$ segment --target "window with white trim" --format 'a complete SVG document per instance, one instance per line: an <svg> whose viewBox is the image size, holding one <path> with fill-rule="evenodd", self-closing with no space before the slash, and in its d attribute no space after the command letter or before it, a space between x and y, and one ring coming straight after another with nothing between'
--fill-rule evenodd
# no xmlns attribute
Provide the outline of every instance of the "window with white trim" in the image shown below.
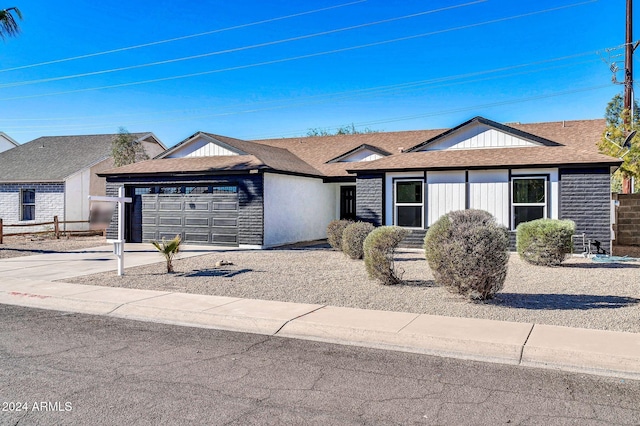
<svg viewBox="0 0 640 426"><path fill-rule="evenodd" d="M423 182L419 180L399 180L395 182L395 224L398 226L414 228L423 228L423 210L424 206L423 197Z"/></svg>
<svg viewBox="0 0 640 426"><path fill-rule="evenodd" d="M513 229L516 229L519 224L525 222L548 217L547 210L547 181L546 177L512 177L512 215Z"/></svg>
<svg viewBox="0 0 640 426"><path fill-rule="evenodd" d="M21 189L21 218L20 220L24 221L35 220L35 189Z"/></svg>

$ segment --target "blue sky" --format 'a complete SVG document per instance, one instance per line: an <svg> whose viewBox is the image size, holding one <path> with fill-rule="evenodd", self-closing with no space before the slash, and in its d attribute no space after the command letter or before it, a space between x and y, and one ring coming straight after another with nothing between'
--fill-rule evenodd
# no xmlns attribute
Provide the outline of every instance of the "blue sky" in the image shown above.
<svg viewBox="0 0 640 426"><path fill-rule="evenodd" d="M121 125L131 132L152 131L169 147L200 130L245 139L303 136L311 128L333 129L345 125L388 131L453 127L478 114L499 122L530 122L601 118L610 98L623 88L612 83L608 61L616 60L623 67L623 49L607 51L624 44L625 0L541 0L534 2L500 0L418 1L359 0L259 1L248 0L179 2L156 0L90 2L18 0L0 7L18 6L23 14L20 36L0 41L0 129L22 143L46 135L115 133Z"/></svg>

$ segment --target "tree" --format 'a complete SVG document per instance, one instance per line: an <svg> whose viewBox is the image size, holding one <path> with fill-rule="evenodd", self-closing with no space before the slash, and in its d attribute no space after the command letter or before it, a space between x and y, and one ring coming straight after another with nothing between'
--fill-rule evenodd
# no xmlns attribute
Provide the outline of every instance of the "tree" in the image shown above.
<svg viewBox="0 0 640 426"><path fill-rule="evenodd" d="M636 184L636 188L632 188L632 193L640 187L640 135L635 136L631 141L630 147L623 147L623 143L632 130L640 130L640 108L634 99L634 117L629 127L625 129L625 118L629 117L630 111L623 108L623 98L620 94L616 94L608 104L605 112L606 126L602 138L598 144L599 151L604 154L615 157L622 158L623 162L619 169L615 172L612 178L611 190L614 192L622 192L623 187L622 180L635 178Z"/></svg>
<svg viewBox="0 0 640 426"><path fill-rule="evenodd" d="M19 9L15 7L11 7L0 11L0 38L4 39L9 36L9 37L13 36L14 38L21 31L15 17L22 19L22 15Z"/></svg>
<svg viewBox="0 0 640 426"><path fill-rule="evenodd" d="M354 124L339 127L333 132L328 129L324 128L310 128L307 133L308 138L309 137L324 136L343 135L366 134L373 133L378 133L378 130L373 130L369 128L365 128L364 130L357 130Z"/></svg>
<svg viewBox="0 0 640 426"><path fill-rule="evenodd" d="M111 151L115 166L118 167L140 161L149 159L149 157L146 153L142 144L123 127L120 127L118 133L112 142Z"/></svg>

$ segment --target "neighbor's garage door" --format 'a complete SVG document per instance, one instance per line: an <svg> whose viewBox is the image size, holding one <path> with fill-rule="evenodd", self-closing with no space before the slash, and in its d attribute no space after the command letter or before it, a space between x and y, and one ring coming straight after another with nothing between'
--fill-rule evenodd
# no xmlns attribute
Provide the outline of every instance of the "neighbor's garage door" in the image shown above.
<svg viewBox="0 0 640 426"><path fill-rule="evenodd" d="M238 246L238 195L236 191L222 194L200 194L196 195L166 194L142 195L142 233L143 241L148 242L152 240L172 239L179 233L184 243L227 245Z"/></svg>

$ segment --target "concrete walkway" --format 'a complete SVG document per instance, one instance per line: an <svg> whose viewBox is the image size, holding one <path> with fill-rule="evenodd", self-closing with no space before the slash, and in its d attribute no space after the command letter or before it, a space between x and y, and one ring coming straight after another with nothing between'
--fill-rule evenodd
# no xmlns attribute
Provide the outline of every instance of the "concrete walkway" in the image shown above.
<svg viewBox="0 0 640 426"><path fill-rule="evenodd" d="M38 255L0 260L0 303L64 311L102 315L139 320L271 335L474 360L548 368L635 379L640 380L640 334L523 323L346 308L312 304L305 304L157 291L119 288L53 282L87 274L116 270L116 261L110 245L73 252ZM157 263L160 259L158 253L148 245L127 244L125 250L125 267ZM184 258L218 251L213 246L183 246L179 257Z"/></svg>

